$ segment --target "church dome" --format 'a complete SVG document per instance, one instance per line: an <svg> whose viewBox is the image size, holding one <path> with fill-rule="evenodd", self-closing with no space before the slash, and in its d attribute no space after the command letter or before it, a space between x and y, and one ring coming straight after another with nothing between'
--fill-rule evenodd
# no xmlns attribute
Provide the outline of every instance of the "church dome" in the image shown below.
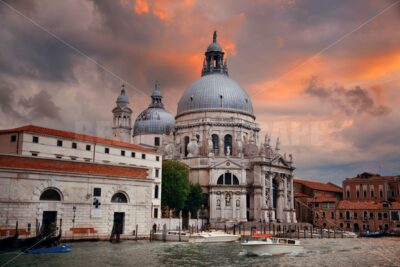
<svg viewBox="0 0 400 267"><path fill-rule="evenodd" d="M178 103L177 116L187 113L205 110L212 110L223 111L240 112L254 117L252 104L249 96L243 88L233 80L228 77L228 69L222 49L217 42L217 34L215 30L213 37L213 41L209 46L205 54L202 72L202 77L191 84L187 90L183 94Z"/></svg>
<svg viewBox="0 0 400 267"><path fill-rule="evenodd" d="M147 109L140 113L140 115L136 118L134 126L133 135L134 136L145 134L169 134L173 130L175 122L174 116L165 110L162 102L162 98L158 84L157 83L155 89L151 97L152 98L152 102Z"/></svg>
<svg viewBox="0 0 400 267"><path fill-rule="evenodd" d="M204 76L192 83L182 96L178 103L177 116L191 111L206 110L218 110L237 111L248 114L253 116L253 109L250 97L234 80L223 74L214 73Z"/></svg>

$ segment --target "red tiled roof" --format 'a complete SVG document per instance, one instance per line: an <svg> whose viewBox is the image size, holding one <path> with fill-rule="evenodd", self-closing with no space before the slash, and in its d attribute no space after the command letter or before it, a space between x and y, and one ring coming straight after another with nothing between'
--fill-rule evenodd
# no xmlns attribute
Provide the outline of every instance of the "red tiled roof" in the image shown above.
<svg viewBox="0 0 400 267"><path fill-rule="evenodd" d="M295 193L295 197L294 195L295 198L300 197L309 197L309 196L301 192L299 192Z"/></svg>
<svg viewBox="0 0 400 267"><path fill-rule="evenodd" d="M127 143L110 139L98 137L67 131L53 129L32 125L27 125L21 127L12 129L0 130L0 134L6 133L27 132L46 135L52 136L56 136L70 139L103 144L125 148L129 148L135 150L152 153L156 153L155 149L153 149L134 144Z"/></svg>
<svg viewBox="0 0 400 267"><path fill-rule="evenodd" d="M120 177L127 177L137 179L145 179L148 175L146 168L131 167L108 165L102 164L81 162L39 158L10 155L0 155L0 168L6 168L28 170L44 171L68 173L72 173L96 175Z"/></svg>
<svg viewBox="0 0 400 267"><path fill-rule="evenodd" d="M319 203L326 202L334 202L338 201L338 199L334 197L330 197L323 196L319 197L313 198L309 201L311 202L315 202Z"/></svg>
<svg viewBox="0 0 400 267"><path fill-rule="evenodd" d="M338 186L331 183L324 183L306 180L295 178L297 179L293 179L294 184L295 183L298 183L308 187L316 190L333 192L342 193L342 189Z"/></svg>
<svg viewBox="0 0 400 267"><path fill-rule="evenodd" d="M379 174L377 174L365 172L363 173L358 175L352 178L346 178L345 181L360 181L379 180L387 180L391 181L395 180L399 178L399 176L382 176Z"/></svg>
<svg viewBox="0 0 400 267"><path fill-rule="evenodd" d="M383 203L379 202L369 201L355 201L343 200L338 203L338 209L360 209L371 210L388 209L383 207ZM393 202L389 204L388 208L391 209L400 209L400 202Z"/></svg>

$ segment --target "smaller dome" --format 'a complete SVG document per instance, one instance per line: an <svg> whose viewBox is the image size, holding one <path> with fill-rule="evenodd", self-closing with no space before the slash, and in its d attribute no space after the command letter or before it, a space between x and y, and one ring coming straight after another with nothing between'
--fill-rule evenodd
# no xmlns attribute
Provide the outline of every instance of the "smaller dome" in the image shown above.
<svg viewBox="0 0 400 267"><path fill-rule="evenodd" d="M147 109L140 113L135 122L134 127L133 136L145 134L168 134L172 131L174 127L175 121L174 117L168 112L164 108L162 101L162 96L160 90L160 86L157 81L155 88L151 97L152 101Z"/></svg>
<svg viewBox="0 0 400 267"><path fill-rule="evenodd" d="M133 135L135 136L143 134L168 134L172 131L174 127L175 121L174 117L168 112L162 108L152 108L150 107L142 112L137 118L134 125L134 131Z"/></svg>
<svg viewBox="0 0 400 267"><path fill-rule="evenodd" d="M128 104L129 102L128 96L126 94L125 89L123 84L122 86L121 92L120 94L117 98L116 102L117 104L121 103L122 104Z"/></svg>
<svg viewBox="0 0 400 267"><path fill-rule="evenodd" d="M207 49L207 52L222 52L222 48L221 47L218 43L214 42L210 44Z"/></svg>

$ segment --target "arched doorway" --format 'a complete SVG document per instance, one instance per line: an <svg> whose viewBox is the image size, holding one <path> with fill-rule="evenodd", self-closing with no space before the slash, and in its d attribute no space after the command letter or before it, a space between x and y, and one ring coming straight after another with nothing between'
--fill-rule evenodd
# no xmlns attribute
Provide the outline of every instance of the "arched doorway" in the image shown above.
<svg viewBox="0 0 400 267"><path fill-rule="evenodd" d="M44 236L52 236L56 235L57 229L57 211L55 206L50 210L43 211L42 218L42 225L40 231L40 233ZM61 191L56 188L46 188L41 194L39 198L40 202L57 202L62 201L62 196Z"/></svg>
<svg viewBox="0 0 400 267"><path fill-rule="evenodd" d="M355 223L354 226L354 232L359 232L360 231L358 223Z"/></svg>
<svg viewBox="0 0 400 267"><path fill-rule="evenodd" d="M124 226L125 212L114 212L113 222L113 226L110 238L110 241L114 239L115 237L118 242L120 239L120 235L123 234L124 230ZM110 202L112 203L119 204L126 204L129 202L128 199L127 194L123 192L116 192L112 197Z"/></svg>

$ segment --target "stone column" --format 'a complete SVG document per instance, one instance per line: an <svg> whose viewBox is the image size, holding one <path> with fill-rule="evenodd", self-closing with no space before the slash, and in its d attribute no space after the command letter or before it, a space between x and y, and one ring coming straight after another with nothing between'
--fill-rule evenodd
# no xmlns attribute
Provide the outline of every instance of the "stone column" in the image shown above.
<svg viewBox="0 0 400 267"><path fill-rule="evenodd" d="M221 216L220 216L222 220L224 219L225 215L224 211L225 209L225 195L222 191L220 195L220 200Z"/></svg>
<svg viewBox="0 0 400 267"><path fill-rule="evenodd" d="M246 220L246 192L241 192L240 199L240 219L242 220Z"/></svg>
<svg viewBox="0 0 400 267"><path fill-rule="evenodd" d="M267 175L265 174L263 178L262 191L262 198L263 202L261 206L262 209L265 209L266 207L266 183Z"/></svg>
<svg viewBox="0 0 400 267"><path fill-rule="evenodd" d="M270 187L270 206L269 208L273 209L273 182L272 175L273 177L272 173L269 173Z"/></svg>
<svg viewBox="0 0 400 267"><path fill-rule="evenodd" d="M284 208L286 209L288 208L287 203L287 177L285 174L284 179Z"/></svg>

